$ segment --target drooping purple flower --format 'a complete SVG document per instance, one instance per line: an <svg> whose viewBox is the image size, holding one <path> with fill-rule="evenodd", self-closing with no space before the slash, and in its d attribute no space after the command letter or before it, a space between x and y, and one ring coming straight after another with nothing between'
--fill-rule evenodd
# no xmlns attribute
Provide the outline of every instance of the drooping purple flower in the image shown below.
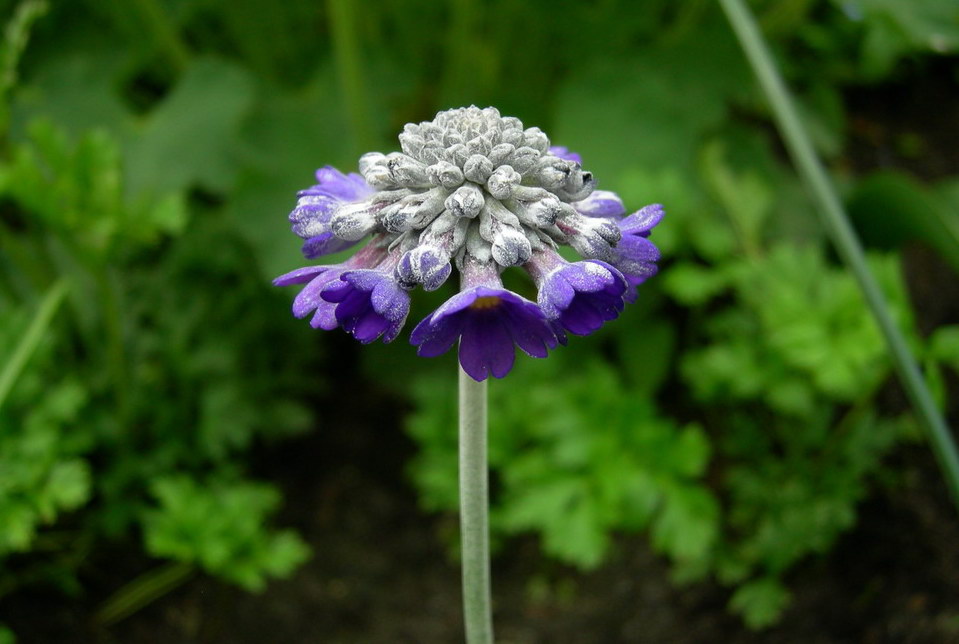
<svg viewBox="0 0 959 644"><path fill-rule="evenodd" d="M626 296L629 303L637 298L636 287L658 272L657 263L661 256L659 250L648 238L653 227L658 224L664 215L663 207L659 204L650 204L618 222L623 237L614 248L610 263L620 270L626 278L630 288Z"/></svg>
<svg viewBox="0 0 959 644"><path fill-rule="evenodd" d="M331 233L330 222L333 215L342 205L360 201L373 194L373 190L359 174L352 173L345 175L330 165L316 171L317 184L298 193L297 204L289 216L292 231L305 240L302 250L303 254L309 259L344 250L357 242L339 239Z"/></svg>
<svg viewBox="0 0 959 644"><path fill-rule="evenodd" d="M418 324L411 334L411 343L418 346L418 356L433 357L446 352L459 339L459 362L466 373L475 380L480 381L490 376L502 378L511 370L515 359L514 344L532 357L546 357L549 349L556 348L557 338L542 310L534 303L502 287L496 268L491 263L481 267L472 259L465 273L463 290L451 298L425 319Z"/></svg>
<svg viewBox="0 0 959 644"><path fill-rule="evenodd" d="M320 292L320 297L327 302L335 304L333 317L341 327L362 343L367 344L382 336L384 343L391 342L398 334L405 322L409 310L410 296L394 279L393 270L395 263L387 261L386 265L373 269L360 269L343 271L337 280L326 283Z"/></svg>
<svg viewBox="0 0 959 644"><path fill-rule="evenodd" d="M311 313L314 314L310 322L311 326L327 330L335 329L340 323L335 314L336 304L323 298L322 293L326 287L339 281L345 272L376 266L386 255L386 250L375 240L356 254L341 264L312 266L300 268L275 278L272 284L280 286L307 284L293 300L292 311L295 317L302 318Z"/></svg>
<svg viewBox="0 0 959 644"><path fill-rule="evenodd" d="M625 306L624 297L627 287L626 278L613 266L598 260L589 260L572 263L568 262L553 251L544 251L536 254L526 266L539 288L538 302L546 317L561 329L577 335L587 335L599 329L605 322L616 318Z"/></svg>

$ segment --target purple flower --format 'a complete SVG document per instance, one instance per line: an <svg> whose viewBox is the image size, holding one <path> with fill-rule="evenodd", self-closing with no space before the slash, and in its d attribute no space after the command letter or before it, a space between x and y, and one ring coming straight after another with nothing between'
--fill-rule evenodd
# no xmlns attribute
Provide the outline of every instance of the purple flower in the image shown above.
<svg viewBox="0 0 959 644"><path fill-rule="evenodd" d="M360 175L353 173L345 175L331 166L327 166L316 171L317 184L298 193L297 205L289 216L292 231L306 240L301 251L309 259L346 249L356 242L335 238L330 229L330 221L333 215L341 205L360 201L373 194L373 190Z"/></svg>
<svg viewBox="0 0 959 644"><path fill-rule="evenodd" d="M463 290L451 298L420 323L411 333L411 343L418 346L417 355L431 357L446 353L459 338L459 361L465 372L475 380L482 381L491 375L501 379L512 369L515 357L514 344L530 356L542 358L547 356L548 350L557 347L557 338L539 306L516 294L503 288L495 269L484 268L485 279L475 280L475 274L467 273ZM476 281L486 282L468 285Z"/></svg>
<svg viewBox="0 0 959 644"><path fill-rule="evenodd" d="M409 312L411 291L418 287L431 291L441 288L457 267L462 289L416 326L410 337L420 356L438 356L459 341L459 359L464 371L477 380L507 375L514 363L516 346L531 356L543 357L571 334L588 335L619 315L626 303L638 297L636 287L656 272L660 252L647 238L664 214L660 205L649 206L627 217L623 201L614 192L598 190L592 173L583 169L580 155L564 147L552 146L545 133L495 109L471 107L439 112L432 121L407 124L399 136L400 151L366 153L359 160L359 174L345 174L329 166L316 171L317 184L298 193L296 206L289 216L293 232L305 240L302 251L309 258L341 251L372 235L372 241L344 263L300 268L275 279L275 285L303 285L292 306L296 317L311 315L311 326L324 329L342 328L361 342L392 341L401 331ZM503 287L501 271L523 265L538 285L537 304ZM569 263L555 251L557 245L570 245L585 261Z"/></svg>
<svg viewBox="0 0 959 644"><path fill-rule="evenodd" d="M613 250L613 255L610 262L624 274L631 289L627 298L630 302L636 299L635 287L659 271L656 263L660 258L660 251L648 238L653 227L658 224L664 215L663 207L659 204L653 204L643 208L617 223L623 236Z"/></svg>
<svg viewBox="0 0 959 644"><path fill-rule="evenodd" d="M294 299L292 310L295 317L302 318L309 314L314 313L310 323L315 328L331 330L341 325L335 313L337 304L323 298L322 294L325 288L338 282L346 272L376 266L386 255L386 251L379 245L378 240L375 240L352 257L340 264L303 267L275 278L272 283L276 286L283 286L306 283L306 285Z"/></svg>
<svg viewBox="0 0 959 644"><path fill-rule="evenodd" d="M410 298L407 292L395 282L391 264L384 268L351 270L341 273L338 280L327 282L320 292L320 297L327 302L335 304L334 317L340 326L362 343L367 344L382 336L384 343L391 342L398 334L405 322L409 310Z"/></svg>
<svg viewBox="0 0 959 644"><path fill-rule="evenodd" d="M572 263L567 262L554 252L549 251L536 254L526 266L536 282L539 290L538 302L547 319L560 328L577 335L587 335L599 329L605 322L616 318L625 306L624 298L627 288L627 280L617 269L602 261L590 260Z"/></svg>

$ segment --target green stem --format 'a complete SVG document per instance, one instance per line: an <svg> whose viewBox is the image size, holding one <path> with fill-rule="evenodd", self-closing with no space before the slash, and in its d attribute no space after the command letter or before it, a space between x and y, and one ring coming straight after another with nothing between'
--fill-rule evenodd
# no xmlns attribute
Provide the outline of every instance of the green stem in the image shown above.
<svg viewBox="0 0 959 644"><path fill-rule="evenodd" d="M868 304L887 342L900 378L913 405L928 433L931 445L954 501L959 507L959 452L945 420L940 413L900 330L896 326L880 288L868 268L861 245L851 225L838 196L816 154L800 120L789 93L774 64L770 53L751 13L741 0L719 0L772 107L778 128L788 151L819 207L823 222L840 256L852 270Z"/></svg>
<svg viewBox="0 0 959 644"><path fill-rule="evenodd" d="M344 99L344 104L352 131L354 142L360 149L367 150L375 147L372 137L368 108L369 103L366 94L361 62L361 55L357 36L355 7L352 0L327 0L327 8L329 16L334 58Z"/></svg>
<svg viewBox="0 0 959 644"><path fill-rule="evenodd" d="M14 384L31 356L39 345L56 312L63 300L67 292L67 285L65 280L61 279L48 290L30 324L0 373L0 409Z"/></svg>
<svg viewBox="0 0 959 644"><path fill-rule="evenodd" d="M195 570L191 564L180 562L171 562L143 574L125 585L100 606L95 618L101 625L108 626L122 620L167 594L187 580Z"/></svg>
<svg viewBox="0 0 959 644"><path fill-rule="evenodd" d="M487 382L476 382L460 368L459 373L459 473L461 524L463 601L467 644L491 644L493 640L491 609L491 595L488 524L487 412Z"/></svg>

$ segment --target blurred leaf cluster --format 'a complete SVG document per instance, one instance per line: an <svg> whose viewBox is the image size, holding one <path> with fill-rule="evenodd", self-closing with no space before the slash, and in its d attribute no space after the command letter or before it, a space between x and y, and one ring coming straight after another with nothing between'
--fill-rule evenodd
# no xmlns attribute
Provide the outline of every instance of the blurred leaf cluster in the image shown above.
<svg viewBox="0 0 959 644"><path fill-rule="evenodd" d="M788 603L788 573L805 558L826 551L855 520L856 505L885 474L883 457L900 441L915 439L910 418L882 401L891 377L882 345L847 272L830 257L806 200L770 133L768 114L725 22L710 0L613 0L585 3L406 0L370 8L351 1L166 0L53 2L8 0L0 64L0 376L9 372L10 391L0 395L0 595L40 582L79 593L86 557L109 539L140 539L147 554L193 565L251 589L290 572L307 554L298 536L269 526L281 501L275 487L249 479L252 450L315 425L308 403L336 367L325 361L315 332L288 317L288 294L272 292L268 278L297 266L298 244L283 220L296 190L310 184L313 168L329 163L348 169L368 149L392 150L401 125L461 104L497 105L583 154L586 166L631 205L665 202L669 216L653 237L670 259L623 318L541 363L523 362L505 387L492 386L496 534L538 533L547 554L582 567L598 566L620 547L615 534L647 531L655 549L675 563L677 583L713 576L731 587L730 606L755 627L773 622ZM800 101L806 123L844 189L902 324L914 324L896 253L904 241L925 243L954 268L959 266L959 178L853 172L845 150L854 124L843 100L849 89L890 84L942 65L957 67L959 11L951 0L756 0L753 4ZM409 471L429 510L455 508L455 437L449 378L409 379L417 410L408 425L421 450ZM946 327L912 341L943 399L959 362L959 331ZM414 361L411 348L398 345L364 350L371 375L392 364L422 373L452 369L452 361ZM930 145L913 137L896 141L906 157Z"/></svg>

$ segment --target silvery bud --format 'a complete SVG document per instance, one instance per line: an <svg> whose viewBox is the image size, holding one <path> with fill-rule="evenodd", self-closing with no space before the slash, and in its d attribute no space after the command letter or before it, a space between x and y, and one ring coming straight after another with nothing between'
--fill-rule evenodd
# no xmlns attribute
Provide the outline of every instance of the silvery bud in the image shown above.
<svg viewBox="0 0 959 644"><path fill-rule="evenodd" d="M481 184L485 184L494 170L492 162L485 156L478 154L474 154L466 160L463 168L466 178L475 183Z"/></svg>
<svg viewBox="0 0 959 644"><path fill-rule="evenodd" d="M538 151L528 146L524 146L516 149L510 157L508 161L512 167L522 174L524 174L534 167L539 160L541 155Z"/></svg>
<svg viewBox="0 0 959 644"><path fill-rule="evenodd" d="M501 165L493 171L488 180L486 186L488 191L494 198L502 200L508 198L512 193L513 187L519 185L522 180L521 175L509 165Z"/></svg>
<svg viewBox="0 0 959 644"><path fill-rule="evenodd" d="M437 186L441 186L449 190L455 189L463 183L464 179L463 171L456 165L447 161L439 161L427 168L427 174L432 185Z"/></svg>
<svg viewBox="0 0 959 644"><path fill-rule="evenodd" d="M491 247L491 253L495 261L502 266L506 267L524 264L530 259L532 251L531 245L525 234L513 227L501 226L494 235Z"/></svg>
<svg viewBox="0 0 959 644"><path fill-rule="evenodd" d="M376 227L377 223L375 214L371 211L369 203L343 204L332 216L330 222L330 229L337 238L347 241L358 241L373 231Z"/></svg>
<svg viewBox="0 0 959 644"><path fill-rule="evenodd" d="M397 153L393 153L387 156L387 166L395 182L399 185L406 187L424 187L429 185L429 180L426 170L426 166L422 163L404 154Z"/></svg>
<svg viewBox="0 0 959 644"><path fill-rule="evenodd" d="M460 187L445 200L445 208L458 217L471 218L476 217L482 209L485 203L483 192L479 187L473 184L468 184Z"/></svg>
<svg viewBox="0 0 959 644"><path fill-rule="evenodd" d="M494 166L498 166L507 163L509 159L516 149L514 145L507 143L502 143L495 146L490 152L488 157Z"/></svg>
<svg viewBox="0 0 959 644"><path fill-rule="evenodd" d="M541 153L545 153L550 145L549 138L537 127L532 127L525 130L523 134L525 144Z"/></svg>
<svg viewBox="0 0 959 644"><path fill-rule="evenodd" d="M555 196L550 193L546 196L529 204L525 210L526 218L530 220L536 227L545 227L552 226L562 212L562 202Z"/></svg>

